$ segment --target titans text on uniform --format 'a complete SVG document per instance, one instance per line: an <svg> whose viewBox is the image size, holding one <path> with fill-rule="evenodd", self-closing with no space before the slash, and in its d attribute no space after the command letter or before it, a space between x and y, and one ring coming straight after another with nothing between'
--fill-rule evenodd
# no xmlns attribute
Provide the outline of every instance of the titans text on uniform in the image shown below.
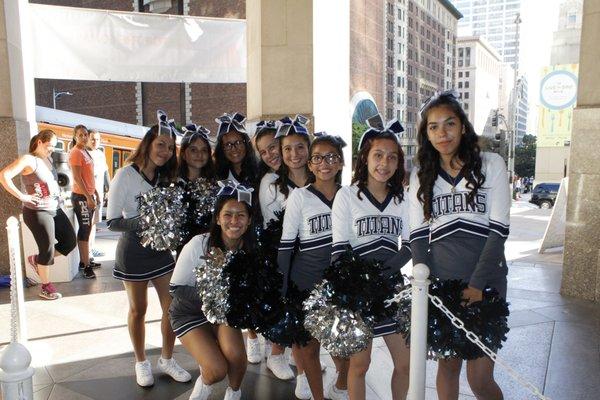
<svg viewBox="0 0 600 400"><path fill-rule="evenodd" d="M331 221L331 213L327 213L325 214L320 214L310 218L307 221L307 223L310 228L310 234L317 234L323 232L332 230Z"/></svg>
<svg viewBox="0 0 600 400"><path fill-rule="evenodd" d="M432 202L432 213L434 218L445 215L457 213L472 213L485 214L487 209L487 197L486 193L477 193L473 203L469 203L467 199L469 192L463 191L465 192L451 193L445 193L433 197Z"/></svg>
<svg viewBox="0 0 600 400"><path fill-rule="evenodd" d="M371 215L356 219L355 224L358 237L373 235L389 235L400 236L402 231L402 219L399 217L395 217L387 215Z"/></svg>

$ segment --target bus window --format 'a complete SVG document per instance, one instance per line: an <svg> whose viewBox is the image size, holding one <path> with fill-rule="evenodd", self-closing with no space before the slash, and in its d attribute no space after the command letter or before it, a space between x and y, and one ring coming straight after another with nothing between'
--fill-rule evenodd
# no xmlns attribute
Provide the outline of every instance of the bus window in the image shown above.
<svg viewBox="0 0 600 400"><path fill-rule="evenodd" d="M64 145L63 142L59 140L58 142L57 140L57 143L55 147L56 150L62 150L64 149Z"/></svg>
<svg viewBox="0 0 600 400"><path fill-rule="evenodd" d="M124 165L131 154L131 151L123 150L122 153L122 165Z"/></svg>
<svg viewBox="0 0 600 400"><path fill-rule="evenodd" d="M121 160L120 158L121 154L121 150L117 149L113 149L112 161L112 165L113 175L121 166Z"/></svg>

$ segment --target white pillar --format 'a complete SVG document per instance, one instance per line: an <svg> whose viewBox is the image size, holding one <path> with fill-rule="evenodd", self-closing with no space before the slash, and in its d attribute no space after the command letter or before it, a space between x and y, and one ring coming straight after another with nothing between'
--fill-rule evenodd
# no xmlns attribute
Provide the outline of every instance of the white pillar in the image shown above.
<svg viewBox="0 0 600 400"><path fill-rule="evenodd" d="M410 364L409 387L408 398L411 400L425 400L425 394L426 363L427 349L427 332L428 310L428 303L429 269L425 264L418 264L413 267L413 278L411 279L412 289L411 319L410 342Z"/></svg>

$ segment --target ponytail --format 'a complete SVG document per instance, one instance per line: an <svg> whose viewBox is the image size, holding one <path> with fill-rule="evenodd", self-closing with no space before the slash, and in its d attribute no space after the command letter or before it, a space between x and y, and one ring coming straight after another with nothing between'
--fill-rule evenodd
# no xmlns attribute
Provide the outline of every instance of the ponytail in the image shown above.
<svg viewBox="0 0 600 400"><path fill-rule="evenodd" d="M30 154L34 154L38 146L38 142L46 143L52 140L56 135L52 130L48 129L41 131L30 139L29 148L29 152Z"/></svg>

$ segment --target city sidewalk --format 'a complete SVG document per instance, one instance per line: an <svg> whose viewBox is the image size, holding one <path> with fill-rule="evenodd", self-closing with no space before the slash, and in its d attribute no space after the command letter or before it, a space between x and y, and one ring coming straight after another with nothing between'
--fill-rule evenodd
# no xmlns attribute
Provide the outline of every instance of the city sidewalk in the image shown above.
<svg viewBox="0 0 600 400"><path fill-rule="evenodd" d="M126 325L127 299L121 283L110 277L117 237L104 229L98 236L99 247L109 255L102 259L102 268L97 271L98 279L91 281L80 279L57 285L65 297L54 303L37 298L38 287L26 289L27 322L30 341L27 346L33 355L35 400L105 399L188 399L194 382L186 384L176 383L155 372L156 383L150 390L136 386L133 370L133 358ZM562 249L541 255L536 252L552 210L539 210L523 200L514 203L511 213L511 233L506 248L509 270L510 331L507 342L499 354L512 368L554 400L578 400L597 399L600 392L600 309L599 304L562 296L559 292L562 267ZM293 399L294 381L284 382L277 380L263 365L249 365L242 389L242 399L277 400ZM392 368L391 358L382 340L377 338L374 344L371 367L367 375L367 398L373 400L391 400L389 385ZM160 309L155 293L150 291L146 333L149 359L155 364L160 352ZM498 366L496 375L507 399L535 399L533 395L511 378L505 370ZM0 348L8 342L10 313L8 289L0 292L0 320L5 321L0 332ZM182 366L191 371L194 379L198 376L198 367L181 345L177 345L175 356ZM435 362L429 361L427 365L427 399L435 399ZM323 352L321 361L327 366L325 381L332 379L334 370L331 358ZM474 399L463 372L461 379L461 399ZM226 385L222 383L210 399L222 399Z"/></svg>

